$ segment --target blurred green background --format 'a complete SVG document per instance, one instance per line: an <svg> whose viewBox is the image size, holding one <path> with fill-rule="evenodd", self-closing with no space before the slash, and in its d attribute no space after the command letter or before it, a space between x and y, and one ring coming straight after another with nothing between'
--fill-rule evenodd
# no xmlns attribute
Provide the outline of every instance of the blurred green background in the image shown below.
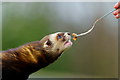
<svg viewBox="0 0 120 80"><path fill-rule="evenodd" d="M40 39L48 34L60 31L64 32L64 31L80 33L87 31L91 26L95 20L111 10L112 10L115 3L111 2L112 3L104 2L53 2L4 2L2 5L2 50L6 50L8 49L17 47L23 44L28 42L40 40ZM74 42L72 47L67 51L55 62L47 67L40 70L30 75L30 78L53 78L51 77L58 78L114 78L118 77L118 24L118 20L114 18L115 17L111 14L99 22L97 24L95 28L90 34L83 36L75 41Z"/></svg>

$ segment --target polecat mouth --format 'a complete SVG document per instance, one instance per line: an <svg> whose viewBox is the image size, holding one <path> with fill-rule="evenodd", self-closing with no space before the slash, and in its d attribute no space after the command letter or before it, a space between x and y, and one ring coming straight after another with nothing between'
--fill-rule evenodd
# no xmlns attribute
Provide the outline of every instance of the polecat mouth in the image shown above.
<svg viewBox="0 0 120 80"><path fill-rule="evenodd" d="M66 48L67 47L68 47L72 45L71 38L71 37L72 36L68 35L64 37L66 38L66 40L64 44Z"/></svg>
<svg viewBox="0 0 120 80"><path fill-rule="evenodd" d="M71 40L67 40L64 44L67 48L68 47L72 45L72 44Z"/></svg>
<svg viewBox="0 0 120 80"><path fill-rule="evenodd" d="M64 43L65 46L68 42L69 43L70 40L68 40Z"/></svg>

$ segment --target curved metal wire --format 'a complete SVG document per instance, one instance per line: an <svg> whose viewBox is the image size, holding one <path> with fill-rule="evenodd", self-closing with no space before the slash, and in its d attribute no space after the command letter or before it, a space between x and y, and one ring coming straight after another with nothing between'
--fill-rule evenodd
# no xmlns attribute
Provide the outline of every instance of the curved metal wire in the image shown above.
<svg viewBox="0 0 120 80"><path fill-rule="evenodd" d="M87 34L91 32L94 28L96 25L96 23L102 19L110 14L116 10L117 9L114 9L112 10L101 17L99 18L94 22L92 27L87 31L83 33L77 34L76 37L82 36Z"/></svg>

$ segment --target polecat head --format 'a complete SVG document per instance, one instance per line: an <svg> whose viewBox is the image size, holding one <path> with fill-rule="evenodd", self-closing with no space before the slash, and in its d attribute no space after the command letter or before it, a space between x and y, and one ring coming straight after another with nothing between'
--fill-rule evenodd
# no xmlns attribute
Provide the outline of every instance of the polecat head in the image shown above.
<svg viewBox="0 0 120 80"><path fill-rule="evenodd" d="M43 45L43 49L49 53L49 52L56 53L61 53L68 48L72 46L72 43L70 39L71 39L70 33L66 32L56 32L58 33L51 34L47 36L42 39L43 43L42 41Z"/></svg>

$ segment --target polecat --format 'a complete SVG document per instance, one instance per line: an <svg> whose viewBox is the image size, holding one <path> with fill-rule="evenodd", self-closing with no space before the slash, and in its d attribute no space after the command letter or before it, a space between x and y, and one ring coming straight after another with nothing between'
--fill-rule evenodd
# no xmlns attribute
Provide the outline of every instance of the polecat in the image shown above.
<svg viewBox="0 0 120 80"><path fill-rule="evenodd" d="M2 80L26 80L30 74L40 69L45 67L56 60L64 51L72 45L71 38L70 34L67 32L56 32L58 33L51 34L46 36L42 39L39 41L32 42L28 43L16 48L7 50L5 51L0 52L0 66L2 66Z"/></svg>

